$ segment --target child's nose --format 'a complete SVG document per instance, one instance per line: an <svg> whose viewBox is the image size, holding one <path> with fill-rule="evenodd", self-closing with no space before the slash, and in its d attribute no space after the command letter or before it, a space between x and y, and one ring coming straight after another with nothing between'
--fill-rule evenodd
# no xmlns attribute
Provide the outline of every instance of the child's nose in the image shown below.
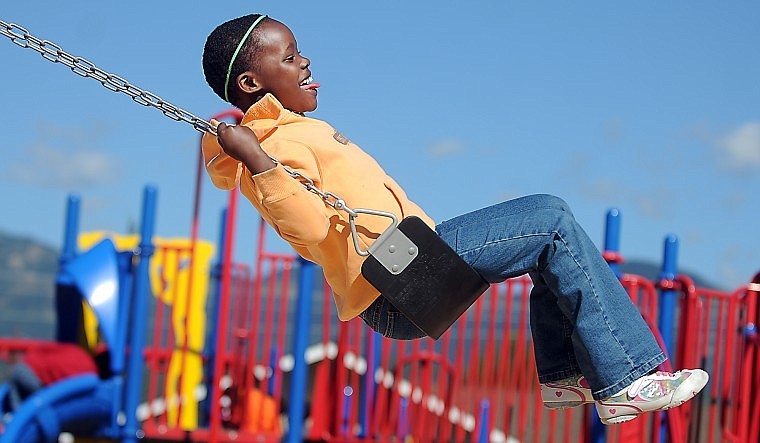
<svg viewBox="0 0 760 443"><path fill-rule="evenodd" d="M310 59L304 56L302 56L301 68L303 69L307 68L310 64Z"/></svg>

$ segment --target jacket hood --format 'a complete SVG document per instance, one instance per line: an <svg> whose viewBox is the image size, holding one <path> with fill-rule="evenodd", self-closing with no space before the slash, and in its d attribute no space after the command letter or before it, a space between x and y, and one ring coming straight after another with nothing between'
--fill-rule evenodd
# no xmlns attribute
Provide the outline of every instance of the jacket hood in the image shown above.
<svg viewBox="0 0 760 443"><path fill-rule="evenodd" d="M260 142L269 136L275 130L277 126L285 124L301 116L289 110L285 109L282 105L271 93L268 93L249 108L242 119L241 124L248 126L253 130Z"/></svg>

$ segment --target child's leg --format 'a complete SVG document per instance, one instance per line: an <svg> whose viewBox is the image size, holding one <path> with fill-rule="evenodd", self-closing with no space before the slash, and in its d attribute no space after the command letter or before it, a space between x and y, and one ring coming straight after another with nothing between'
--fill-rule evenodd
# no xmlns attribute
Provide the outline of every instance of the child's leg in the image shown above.
<svg viewBox="0 0 760 443"><path fill-rule="evenodd" d="M598 399L610 396L657 367L665 358L642 317L596 247L577 223L564 201L550 195L533 195L509 201L454 218L439 225L436 229L444 240L454 248L458 254L491 283L527 273L542 278L536 280L538 287L532 307L532 319L540 319L533 329L539 377L542 383L556 380L563 371L571 371L573 364L566 354L566 346L571 343L576 361ZM553 345L550 341L563 341L561 345ZM565 341L565 333L570 333L570 341Z"/></svg>
<svg viewBox="0 0 760 443"><path fill-rule="evenodd" d="M572 338L574 330L574 326L559 307L557 296L552 292L538 272L529 272L533 285L530 295L530 323L532 334L534 338L534 353L541 383L548 383L562 380L582 374L582 372L576 359Z"/></svg>

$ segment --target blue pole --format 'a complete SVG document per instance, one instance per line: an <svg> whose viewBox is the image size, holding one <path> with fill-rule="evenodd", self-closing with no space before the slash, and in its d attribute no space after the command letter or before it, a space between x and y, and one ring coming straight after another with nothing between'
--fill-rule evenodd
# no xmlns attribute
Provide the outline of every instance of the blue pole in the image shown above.
<svg viewBox="0 0 760 443"><path fill-rule="evenodd" d="M342 392L345 398L343 411L342 412L342 421L341 419L342 426L341 433L346 434L352 425L349 423L349 419L351 408L351 404L353 397L354 392L352 387L348 385L345 385Z"/></svg>
<svg viewBox="0 0 760 443"><path fill-rule="evenodd" d="M604 252L619 253L620 251L621 221L621 212L616 208L612 208L607 213L606 218ZM619 264L614 262L609 264L611 268L616 275L620 276Z"/></svg>
<svg viewBox="0 0 760 443"><path fill-rule="evenodd" d="M267 394L273 395L275 388L275 377L274 375L277 370L279 365L278 358L278 348L275 346L273 346L270 351L270 365L272 372L271 371L272 376L269 379L267 385Z"/></svg>
<svg viewBox="0 0 760 443"><path fill-rule="evenodd" d="M65 224L64 237L61 255L59 259L59 265L63 266L76 256L77 250L77 238L79 227L80 197L75 194L69 194L67 201L66 217Z"/></svg>
<svg viewBox="0 0 760 443"><path fill-rule="evenodd" d="M78 250L77 239L79 231L80 197L75 194L69 194L67 201L63 243L59 259L59 271L56 276L55 299L55 306L57 319L55 334L56 340L60 342L75 343L79 342L79 326L83 320L81 308L80 296L69 276L61 271L64 266L76 258Z"/></svg>
<svg viewBox="0 0 760 443"><path fill-rule="evenodd" d="M663 289L660 295L660 306L659 327L666 350L670 356L675 355L674 328L675 311L677 299L677 291L670 289ZM677 236L671 234L666 237L664 244L663 264L661 270L660 279L664 280L673 281L677 276L677 267L678 241Z"/></svg>
<svg viewBox="0 0 760 443"><path fill-rule="evenodd" d="M370 412L374 403L374 395L375 391L374 387L375 381L374 379L376 370L376 339L375 335L380 335L375 332L367 328L365 339L366 351L365 350L366 360L366 371L363 377L363 389L364 393L363 400L360 404L360 410L359 412L361 424L360 438L366 436L369 428Z"/></svg>
<svg viewBox="0 0 760 443"><path fill-rule="evenodd" d="M622 221L621 212L616 208L612 208L606 213L606 218L604 242L604 251L610 253L618 254L620 252L621 222ZM596 408L590 408L592 412L590 425L589 442L594 443L604 443L606 440L606 427L601 423ZM609 265L611 269L619 278L621 274L618 263L610 262Z"/></svg>
<svg viewBox="0 0 760 443"><path fill-rule="evenodd" d="M674 332L675 314L678 294L677 291L670 289L663 289L660 294L660 307L658 323L663 343L666 349L664 350L669 357L675 356L675 336ZM677 236L672 233L665 237L664 246L663 260L660 277L661 280L673 281L677 276L677 270L678 240ZM661 442L665 443L667 434L667 420L662 419ZM664 413L660 413L664 417Z"/></svg>
<svg viewBox="0 0 760 443"><path fill-rule="evenodd" d="M294 355L294 366L291 378L290 394L289 429L287 439L287 443L301 443L303 439L303 426L305 410L308 367L305 358L305 354L309 339L312 309L312 299L314 283L314 264L304 259L299 257L300 268L297 301L293 357ZM314 405L314 407L323 407L326 405Z"/></svg>
<svg viewBox="0 0 760 443"><path fill-rule="evenodd" d="M399 413L399 417L397 429L397 436L401 441L405 441L407 436L408 431L407 420L407 415L409 400L407 397L401 397L399 401L400 403Z"/></svg>
<svg viewBox="0 0 760 443"><path fill-rule="evenodd" d="M490 404L487 399L483 399L481 403L480 432L479 431L478 443L489 443L489 438L490 431L489 414Z"/></svg>
<svg viewBox="0 0 760 443"><path fill-rule="evenodd" d="M147 310L147 299L149 291L149 270L150 258L155 250L152 241L155 222L156 203L157 189L153 186L146 186L144 190L141 229L141 237L137 252L139 259L136 272L131 320L129 347L129 357L127 363L127 377L124 402L125 422L123 443L135 443L144 437L136 413L142 391L143 350Z"/></svg>

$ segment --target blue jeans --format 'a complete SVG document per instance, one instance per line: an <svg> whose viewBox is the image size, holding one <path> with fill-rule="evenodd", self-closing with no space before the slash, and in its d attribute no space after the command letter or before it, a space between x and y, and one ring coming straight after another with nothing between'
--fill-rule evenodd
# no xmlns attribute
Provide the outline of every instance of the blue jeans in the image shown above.
<svg viewBox="0 0 760 443"><path fill-rule="evenodd" d="M592 241L576 221L564 200L548 195L532 195L508 201L451 219L436 226L436 231L457 253L491 284L528 273L533 282L530 300L530 321L539 382L546 383L581 374L586 377L595 398L600 399L608 397L655 369L666 358L640 314ZM360 316L374 329L392 338L409 339L425 335L381 297Z"/></svg>

